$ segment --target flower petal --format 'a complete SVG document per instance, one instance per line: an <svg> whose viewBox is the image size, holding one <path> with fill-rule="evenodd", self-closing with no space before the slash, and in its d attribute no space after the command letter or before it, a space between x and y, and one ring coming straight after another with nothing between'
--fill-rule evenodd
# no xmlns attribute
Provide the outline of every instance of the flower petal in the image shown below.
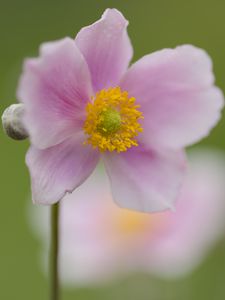
<svg viewBox="0 0 225 300"><path fill-rule="evenodd" d="M146 244L143 255L145 267L161 276L168 277L179 277L191 271L198 265L199 265L215 244L224 236L225 224L225 189L224 185L225 175L225 158L224 153L217 150L203 149L199 149L191 152L189 173L180 193L176 208L176 212L167 212L161 215L162 220L164 219L165 225L162 231L154 233ZM151 248L151 254L145 250Z"/></svg>
<svg viewBox="0 0 225 300"><path fill-rule="evenodd" d="M32 188L33 202L41 204L52 204L60 200L67 192L71 192L82 183L91 173L95 167L98 161L98 153L89 146L84 146L82 137L75 140L74 138L66 140L62 143L47 149L40 150L32 146L27 153L26 162L30 171L32 183Z"/></svg>
<svg viewBox="0 0 225 300"><path fill-rule="evenodd" d="M180 148L184 146L192 144L208 134L209 130L217 123L220 117L220 111L223 106L223 96L221 91L217 88L213 86L214 79L212 71L212 64L208 55L202 50L189 45L185 45L172 49L167 49L153 53L142 58L129 69L122 81L122 88L129 91L130 96L134 96L140 104L144 115L143 125L144 131L140 138L147 144L152 145L153 141L165 146L173 148Z"/></svg>
<svg viewBox="0 0 225 300"><path fill-rule="evenodd" d="M109 154L104 156L105 167L110 179L113 196L116 202L122 207L145 212L151 212L165 210L173 207L185 169L185 161L183 153L172 151L161 152L142 148L140 146L136 148L131 148L126 152L118 154Z"/></svg>
<svg viewBox="0 0 225 300"><path fill-rule="evenodd" d="M66 38L62 40L45 44L41 48L40 58L27 60L25 64L24 69L20 83L18 92L19 100L24 103L26 112L24 121L31 138L31 142L38 148L46 148L52 146L61 142L81 129L84 116L84 107L92 94L90 74L86 63L82 55L72 39Z"/></svg>
<svg viewBox="0 0 225 300"><path fill-rule="evenodd" d="M115 271L121 266L119 256L121 251L120 236L117 231L112 231L116 221L114 217L115 212L121 211L112 201L108 178L103 170L97 167L89 178L78 188L71 194L66 195L60 202L60 276L63 284L73 287L83 285L105 283L113 277ZM47 275L47 249L50 241L49 222L50 212L47 207L29 205L28 215L31 227L36 234L43 242L43 250L41 257L45 256L45 275Z"/></svg>
<svg viewBox="0 0 225 300"><path fill-rule="evenodd" d="M102 16L102 18L93 24L83 28L81 30L77 35L75 41L77 45L83 54L88 64L92 77L93 85L96 91L113 86L118 85L118 82L126 70L131 59L133 52L131 44L126 30L128 22L118 10L114 9L107 9Z"/></svg>

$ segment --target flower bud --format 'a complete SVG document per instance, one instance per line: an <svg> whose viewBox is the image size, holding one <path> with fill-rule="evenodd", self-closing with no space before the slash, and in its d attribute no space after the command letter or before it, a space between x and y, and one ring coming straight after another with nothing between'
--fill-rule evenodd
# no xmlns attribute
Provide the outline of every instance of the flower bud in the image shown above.
<svg viewBox="0 0 225 300"><path fill-rule="evenodd" d="M18 140L23 140L27 138L28 134L24 126L22 121L22 117L24 112L24 105L22 104L13 104L4 110L2 117L2 122L3 128L6 134L13 139Z"/></svg>

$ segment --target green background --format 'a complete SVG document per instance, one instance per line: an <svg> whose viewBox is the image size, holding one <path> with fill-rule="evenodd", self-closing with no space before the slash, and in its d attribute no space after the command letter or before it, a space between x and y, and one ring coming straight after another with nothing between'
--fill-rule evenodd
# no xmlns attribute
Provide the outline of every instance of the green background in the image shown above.
<svg viewBox="0 0 225 300"><path fill-rule="evenodd" d="M206 49L213 59L218 85L225 91L225 1L221 0L194 0L185 1L181 0L172 1L168 0L110 1L96 0L68 1L0 0L0 104L1 112L10 104L16 101L16 87L24 57L36 55L41 42L69 36L74 36L81 27L89 24L98 19L106 7L115 7L122 11L130 22L129 33L135 50L134 61L143 55L161 48L170 47L185 43L190 43ZM48 282L38 268L38 255L41 246L33 236L29 228L26 214L27 200L30 191L29 182L29 176L24 161L25 152L28 147L28 142L15 142L7 138L0 130L1 169L0 176L1 191L0 218L0 299L37 300L48 299ZM71 290L63 290L63 299L155 299L205 299L225 299L225 239L218 243L207 259L192 275L179 280L170 282L148 277L141 275L135 275L120 282L100 288L94 288ZM225 148L224 136L225 118L201 144L216 146L220 148Z"/></svg>

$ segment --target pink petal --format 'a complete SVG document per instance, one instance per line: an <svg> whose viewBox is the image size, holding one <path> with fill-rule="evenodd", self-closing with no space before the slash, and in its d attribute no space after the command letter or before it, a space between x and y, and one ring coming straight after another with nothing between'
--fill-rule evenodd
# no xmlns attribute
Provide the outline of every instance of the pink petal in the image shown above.
<svg viewBox="0 0 225 300"><path fill-rule="evenodd" d="M49 43L42 45L39 58L26 60L21 80L19 86L18 94L19 98L25 105L26 110L25 119L25 124L30 134L32 144L39 148L46 148L57 144L74 134L80 131L83 123L84 115L84 107L92 94L91 82L88 67L82 55L72 39L66 38L59 41Z"/></svg>
<svg viewBox="0 0 225 300"><path fill-rule="evenodd" d="M32 184L32 188L33 202L41 204L51 204L58 201L68 192L72 192L77 187L85 181L85 180L91 173L95 167L98 161L98 153L90 147L83 145L83 140L81 137L76 139L69 139L60 144L47 149L41 150L34 147L30 148L27 154L26 161L30 171Z"/></svg>
<svg viewBox="0 0 225 300"><path fill-rule="evenodd" d="M60 202L60 276L63 283L68 286L85 285L96 283L102 283L111 278L113 274L113 270L117 269L119 264L118 255L122 249L118 241L115 246L115 240L119 238L118 232L113 233L112 228L115 221L112 216L114 210L118 211L119 209L112 201L108 179L105 173L97 167L85 182L71 194L66 195ZM28 216L33 230L43 241L44 255L48 254L47 249L49 245L49 212L48 207L40 206L29 206L29 211ZM45 262L47 265L47 256Z"/></svg>
<svg viewBox="0 0 225 300"><path fill-rule="evenodd" d="M115 201L122 207L145 212L151 212L164 210L173 207L185 169L185 161L183 153L172 151L162 152L141 148L140 146L137 148L130 148L127 152L118 154L109 154L104 157L105 166L110 179L113 196Z"/></svg>
<svg viewBox="0 0 225 300"><path fill-rule="evenodd" d="M199 264L212 248L218 240L224 237L225 223L225 200L224 202L225 192L224 184L225 178L225 160L224 153L219 151L204 149L191 152L191 166L189 175L181 191L175 212L168 212L161 215L162 221L164 218L165 225L163 230L155 233L149 240L149 244L146 245L146 249L151 249L150 253L146 252L145 260L144 262L146 267L149 260L149 269L165 277L174 277L179 276L191 271Z"/></svg>
<svg viewBox="0 0 225 300"><path fill-rule="evenodd" d="M146 143L150 145L155 142L174 148L179 148L193 143L197 141L208 134L210 130L218 121L220 117L220 111L223 106L223 96L221 91L217 88L213 86L214 78L212 71L212 63L207 53L200 49L189 45L185 45L172 49L167 49L153 53L142 58L129 69L122 81L122 88L129 91L130 96L134 96L140 104L144 115L143 125L144 129L141 139Z"/></svg>
<svg viewBox="0 0 225 300"><path fill-rule="evenodd" d="M114 9L107 9L102 16L102 18L93 24L82 29L77 35L75 40L77 45L83 54L88 64L92 77L93 85L96 91L112 86L118 85L119 80L126 70L133 54L132 47L126 30L128 22L118 10Z"/></svg>

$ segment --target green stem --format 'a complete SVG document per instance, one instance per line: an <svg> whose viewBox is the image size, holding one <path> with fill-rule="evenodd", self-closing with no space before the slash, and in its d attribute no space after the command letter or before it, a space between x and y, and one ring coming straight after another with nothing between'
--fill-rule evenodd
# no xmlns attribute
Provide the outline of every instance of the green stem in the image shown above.
<svg viewBox="0 0 225 300"><path fill-rule="evenodd" d="M50 255L49 259L50 263L50 300L59 300L59 287L58 266L58 256L59 236L59 204L57 203L51 206L51 236Z"/></svg>

